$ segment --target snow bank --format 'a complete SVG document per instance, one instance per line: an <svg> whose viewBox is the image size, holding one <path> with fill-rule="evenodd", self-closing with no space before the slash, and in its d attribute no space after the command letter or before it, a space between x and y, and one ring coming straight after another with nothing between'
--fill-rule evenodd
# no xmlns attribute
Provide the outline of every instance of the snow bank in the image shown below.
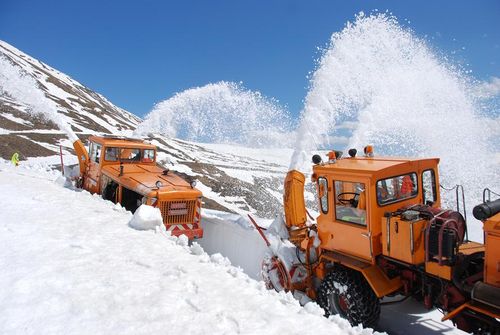
<svg viewBox="0 0 500 335"><path fill-rule="evenodd" d="M137 209L132 218L129 222L129 226L135 229L140 230L156 230L156 227L163 227L163 221L160 209L147 205L143 204Z"/></svg>
<svg viewBox="0 0 500 335"><path fill-rule="evenodd" d="M233 214L204 209L202 211L202 226L204 230L204 237L199 242L203 249L210 254L220 253L227 257L233 265L241 267L251 278L258 280L262 280L261 271L261 263L268 250L267 246L261 236L245 218L237 214Z"/></svg>
<svg viewBox="0 0 500 335"><path fill-rule="evenodd" d="M196 242L189 246L185 240L169 236L162 230L133 230L127 225L133 216L122 208L84 191L79 192L64 188L53 181L58 177L45 172L37 176L34 169L12 168L6 165L0 168L0 266L2 273L0 280L0 334L150 334L159 333L180 334L281 334L285 333L306 334L371 334L371 330L350 327L337 318L324 319L313 304L304 308L289 294L267 291L262 283L250 278L221 255L208 256Z"/></svg>

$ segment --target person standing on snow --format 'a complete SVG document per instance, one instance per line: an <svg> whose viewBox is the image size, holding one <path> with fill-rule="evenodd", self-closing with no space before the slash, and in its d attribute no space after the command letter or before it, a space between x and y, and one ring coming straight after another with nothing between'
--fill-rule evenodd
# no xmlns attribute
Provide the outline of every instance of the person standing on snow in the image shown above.
<svg viewBox="0 0 500 335"><path fill-rule="evenodd" d="M11 161L15 166L18 166L19 164L19 155L16 151L12 156Z"/></svg>

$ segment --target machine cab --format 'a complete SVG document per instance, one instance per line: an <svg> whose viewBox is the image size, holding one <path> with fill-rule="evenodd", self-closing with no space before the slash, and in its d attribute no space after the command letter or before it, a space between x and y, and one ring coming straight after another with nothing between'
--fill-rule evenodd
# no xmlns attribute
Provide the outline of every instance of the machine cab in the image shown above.
<svg viewBox="0 0 500 335"><path fill-rule="evenodd" d="M98 193L101 187L100 183L102 172L102 168L109 165L121 165L140 164L155 165L156 159L156 147L141 140L116 138L112 137L108 138L104 137L91 136L89 139L89 161L84 181L83 188L92 193Z"/></svg>
<svg viewBox="0 0 500 335"><path fill-rule="evenodd" d="M404 207L419 204L428 204L436 207L440 207L439 183L437 171L438 159L405 159L378 157L350 157L317 164L313 167L312 180L316 183L319 203L318 231L322 248L351 256L357 257L364 261L375 262L375 257L382 253L382 231L385 213L392 212Z"/></svg>

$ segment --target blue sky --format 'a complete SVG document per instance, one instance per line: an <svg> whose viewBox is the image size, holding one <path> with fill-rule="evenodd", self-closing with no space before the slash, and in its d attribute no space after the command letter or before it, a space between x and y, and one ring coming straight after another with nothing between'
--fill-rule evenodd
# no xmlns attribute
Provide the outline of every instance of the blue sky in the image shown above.
<svg viewBox="0 0 500 335"><path fill-rule="evenodd" d="M115 104L141 116L148 112L154 104L188 88L222 80L241 82L246 87L277 99L296 116L301 111L308 84L307 74L315 69L314 61L319 55L317 48L327 44L332 33L339 30L361 10L368 13L375 9L393 12L405 26L410 26L420 37L425 37L435 47L470 69L475 77L482 80L500 76L500 1L245 1L96 1L42 1L0 0L0 38L29 54L64 72L110 99Z"/></svg>

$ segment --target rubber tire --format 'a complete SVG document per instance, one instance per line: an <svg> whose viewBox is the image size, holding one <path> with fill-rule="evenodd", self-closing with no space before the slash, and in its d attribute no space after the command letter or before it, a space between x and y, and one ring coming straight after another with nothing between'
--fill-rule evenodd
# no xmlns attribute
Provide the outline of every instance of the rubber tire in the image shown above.
<svg viewBox="0 0 500 335"><path fill-rule="evenodd" d="M118 186L118 184L114 183L109 183L104 189L103 193L102 194L102 198L106 200L113 201L111 202L115 203L116 193Z"/></svg>
<svg viewBox="0 0 500 335"><path fill-rule="evenodd" d="M336 287L348 287L343 295L344 301L347 306L347 311L344 313L337 313L349 321L352 326L356 326L361 324L365 327L374 328L379 320L380 314L380 304L379 300L361 273L360 272L336 264L334 270L329 273L321 283L318 293L317 303L325 310L325 317L330 317L332 310L337 310L335 306L331 306L333 300L338 301L340 290Z"/></svg>

